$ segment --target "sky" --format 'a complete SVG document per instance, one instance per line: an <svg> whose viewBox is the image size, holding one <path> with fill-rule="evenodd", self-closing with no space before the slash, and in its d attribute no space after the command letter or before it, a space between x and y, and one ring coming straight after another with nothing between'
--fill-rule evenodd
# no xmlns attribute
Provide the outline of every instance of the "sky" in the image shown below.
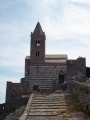
<svg viewBox="0 0 90 120"><path fill-rule="evenodd" d="M5 102L6 86L6 82L9 81L16 82L20 82L20 78L24 77L24 73L25 57L30 54L30 36L31 32L33 32L36 25L38 21L39 21L42 27L42 28L46 35L46 54L66 54L68 55L68 59L76 59L80 56L82 57L86 57L86 64L89 68L90 66L90 39L90 0L0 0L0 103L1 103Z"/></svg>

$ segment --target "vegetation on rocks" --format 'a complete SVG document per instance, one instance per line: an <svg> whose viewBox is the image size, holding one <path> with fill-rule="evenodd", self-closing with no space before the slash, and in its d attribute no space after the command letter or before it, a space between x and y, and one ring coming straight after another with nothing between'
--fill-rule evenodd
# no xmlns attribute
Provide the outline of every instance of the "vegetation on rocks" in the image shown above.
<svg viewBox="0 0 90 120"><path fill-rule="evenodd" d="M87 86L81 85L79 85L78 88L80 91L86 94L88 94L89 90Z"/></svg>
<svg viewBox="0 0 90 120"><path fill-rule="evenodd" d="M90 116L90 109L87 103L86 105L80 103L80 102L76 96L76 94L72 94L70 97L70 98L72 101L76 110L81 111L82 111L88 115ZM79 89L81 89L82 91L81 85ZM85 87L84 90L86 91Z"/></svg>

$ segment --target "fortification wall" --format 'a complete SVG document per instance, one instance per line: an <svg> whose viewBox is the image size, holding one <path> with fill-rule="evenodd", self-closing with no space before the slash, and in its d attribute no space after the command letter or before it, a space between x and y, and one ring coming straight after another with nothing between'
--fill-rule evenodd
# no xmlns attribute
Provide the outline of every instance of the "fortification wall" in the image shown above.
<svg viewBox="0 0 90 120"><path fill-rule="evenodd" d="M28 82L24 82L24 78L22 78L21 81L21 83L17 83L7 82L6 95L6 100L5 109L8 111L16 109L21 106L26 104L28 100L30 94L29 91L29 87Z"/></svg>
<svg viewBox="0 0 90 120"><path fill-rule="evenodd" d="M77 81L85 81L86 73L86 59L81 57L78 58L74 60L67 60L67 67L66 78L69 79L72 77L75 77Z"/></svg>
<svg viewBox="0 0 90 120"><path fill-rule="evenodd" d="M76 94L76 98L77 97L79 101L79 105L81 105L82 106L84 110L90 111L90 83L86 84L87 83L82 83L75 81L69 81L68 84L68 90L70 90L75 96Z"/></svg>

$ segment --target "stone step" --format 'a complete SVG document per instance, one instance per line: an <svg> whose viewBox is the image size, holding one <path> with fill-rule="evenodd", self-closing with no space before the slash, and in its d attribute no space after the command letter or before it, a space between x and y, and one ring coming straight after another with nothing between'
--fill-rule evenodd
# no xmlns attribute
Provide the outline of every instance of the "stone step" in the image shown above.
<svg viewBox="0 0 90 120"><path fill-rule="evenodd" d="M47 109L31 109L30 112L53 112L53 110L53 109L49 109L51 108ZM66 111L66 109L62 109L56 108L58 109L54 109L54 111L56 112L60 111L58 112L62 111Z"/></svg>
<svg viewBox="0 0 90 120"><path fill-rule="evenodd" d="M37 106L31 106L31 109L54 109L52 110L57 109L67 109L65 110L69 109L65 106L57 106L59 105L55 106L44 106L46 105L40 106L41 105ZM70 109L74 108L72 107L68 108Z"/></svg>
<svg viewBox="0 0 90 120"><path fill-rule="evenodd" d="M66 108L67 108L65 104L65 106L60 104L55 104L57 105L53 104L32 104L32 107L37 107L38 108L40 106L51 107L51 108L55 106L55 107Z"/></svg>
<svg viewBox="0 0 90 120"><path fill-rule="evenodd" d="M38 100L38 97L33 100L35 102L41 101L42 102L50 101L51 102L56 100L49 99L47 98L43 99L45 98L40 98L40 96ZM59 100L58 99L58 101L59 101Z"/></svg>
<svg viewBox="0 0 90 120"><path fill-rule="evenodd" d="M29 116L28 115L27 120L66 120L68 119L64 118L63 118L59 116ZM83 120L85 119L80 119L74 118L73 120ZM68 120L72 120L71 118L69 119Z"/></svg>
<svg viewBox="0 0 90 120"><path fill-rule="evenodd" d="M58 101L61 102L61 101L66 102L64 99L57 98L57 101L56 98L47 98L49 97L45 98L35 97L33 101L37 101L35 102L41 101L43 102L48 101L52 101L52 102L56 100L58 103ZM69 100L68 102L70 102Z"/></svg>
<svg viewBox="0 0 90 120"><path fill-rule="evenodd" d="M65 102L60 102L62 101L58 102L57 101L55 102L51 102L53 101L48 102L50 101L43 102L39 101L41 102L34 102L33 100L32 104L37 104L35 105L39 104L37 105L44 104L48 104L46 105L50 104L49 105L53 104L56 105L60 105L63 103ZM66 104L65 103L65 105L66 105ZM60 103L61 103L61 104L60 104Z"/></svg>
<svg viewBox="0 0 90 120"><path fill-rule="evenodd" d="M57 112L45 112L41 111L43 112L31 112L30 111L29 116L57 116L58 115Z"/></svg>

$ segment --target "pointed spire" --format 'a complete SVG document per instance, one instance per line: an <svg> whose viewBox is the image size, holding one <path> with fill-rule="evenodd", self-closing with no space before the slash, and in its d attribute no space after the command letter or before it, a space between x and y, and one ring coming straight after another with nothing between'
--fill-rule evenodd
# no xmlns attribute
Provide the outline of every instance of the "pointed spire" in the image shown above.
<svg viewBox="0 0 90 120"><path fill-rule="evenodd" d="M44 33L41 26L39 22L38 22L34 30L33 34L36 35L44 35Z"/></svg>

